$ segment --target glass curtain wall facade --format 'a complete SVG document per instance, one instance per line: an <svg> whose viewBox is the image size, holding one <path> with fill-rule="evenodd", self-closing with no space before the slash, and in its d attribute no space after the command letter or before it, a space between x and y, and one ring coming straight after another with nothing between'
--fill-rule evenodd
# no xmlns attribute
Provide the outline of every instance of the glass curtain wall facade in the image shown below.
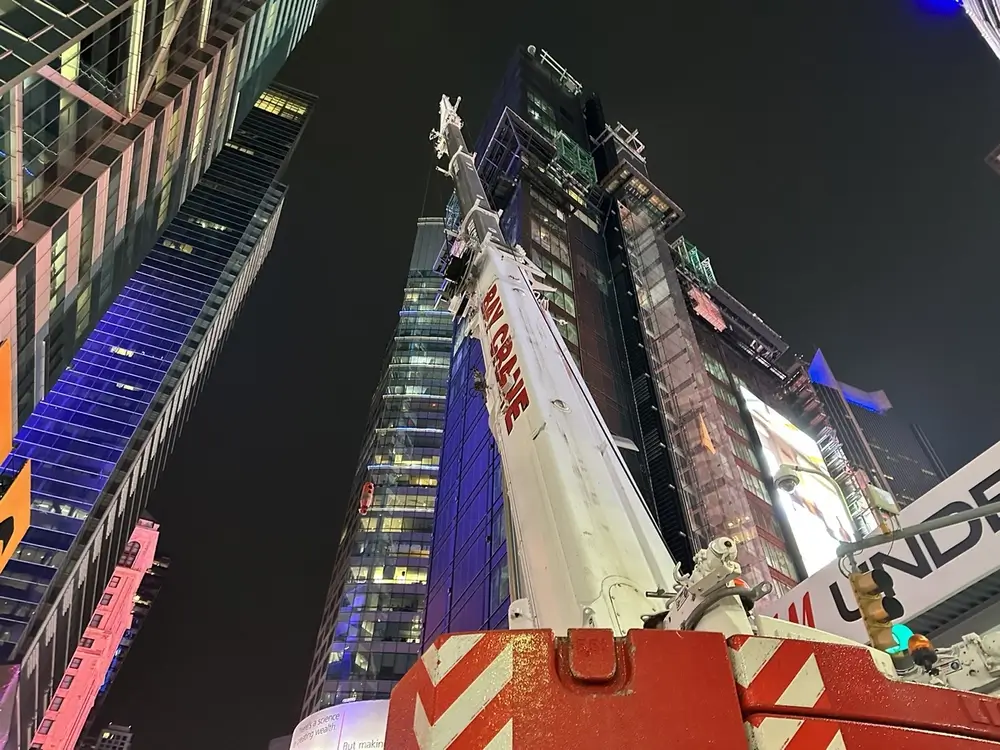
<svg viewBox="0 0 1000 750"><path fill-rule="evenodd" d="M765 472L759 439L741 394L741 387L774 405L785 376L778 363L789 348L779 335L719 284L709 258L683 237L670 241L641 192L633 189L620 194L616 215L622 226L622 260L636 287L636 315L643 325L637 353L644 352L664 420L678 481L677 499L671 521L699 549L718 536L732 537L739 545L739 559L750 580L771 582L774 597L791 589L803 574L783 513L776 509L776 490ZM640 158L635 145L618 143L618 151L631 155L626 163ZM621 179L633 179L624 168L618 172Z"/></svg>
<svg viewBox="0 0 1000 750"><path fill-rule="evenodd" d="M301 716L347 700L385 698L418 657L425 607L433 522L452 342L452 314L434 306L442 279L431 270L444 242L443 219L422 219L418 221L416 238L398 323L373 400L316 647L314 660ZM359 513L359 498L367 481L374 484L373 502L365 515Z"/></svg>
<svg viewBox="0 0 1000 750"><path fill-rule="evenodd" d="M132 746L133 733L130 727L111 724L103 729L96 737L83 740L78 746L77 750L131 750Z"/></svg>
<svg viewBox="0 0 1000 750"><path fill-rule="evenodd" d="M316 0L275 0L234 3L223 0L153 0L44 3L27 0L0 11L0 259L0 339L11 340L15 352L12 391L15 424L20 425L70 362L71 358L225 142L235 124L307 28L315 12Z"/></svg>
<svg viewBox="0 0 1000 750"><path fill-rule="evenodd" d="M960 0L960 4L974 24L984 40L996 56L1000 59L1000 0ZM986 158L987 164L1000 174L1000 144Z"/></svg>
<svg viewBox="0 0 1000 750"><path fill-rule="evenodd" d="M240 307L270 248L286 191L279 181L314 100L311 96L275 86L267 90L227 142L157 242L48 393L15 436L15 449L0 469L6 475L32 460L32 525L0 579L0 657L21 663L19 702L21 736L12 738L9 748L26 747L52 697L52 688L63 674L131 531Z"/></svg>
<svg viewBox="0 0 1000 750"><path fill-rule="evenodd" d="M752 358L729 337L693 313L694 329L714 399L723 419L729 444L723 441L717 447L709 434L709 439L716 450L728 447L731 451L755 532L777 597L792 589L803 576L791 532L782 513L776 509L776 497L760 455L761 448L751 416L747 413L740 388L745 388L773 408L783 408L777 396L784 382L784 375L772 364L766 365Z"/></svg>

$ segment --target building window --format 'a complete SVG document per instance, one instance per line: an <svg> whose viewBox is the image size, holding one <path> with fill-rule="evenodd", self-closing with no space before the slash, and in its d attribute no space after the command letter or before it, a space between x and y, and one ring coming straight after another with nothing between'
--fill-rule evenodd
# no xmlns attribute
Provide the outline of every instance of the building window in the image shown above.
<svg viewBox="0 0 1000 750"><path fill-rule="evenodd" d="M490 588L490 599L489 606L491 615L509 597L509 583L507 562L505 559L500 565L491 571Z"/></svg>
<svg viewBox="0 0 1000 750"><path fill-rule="evenodd" d="M140 550L140 543L131 540L126 546L119 560L119 565L130 569L135 561ZM116 587L118 584L114 582L116 578L120 582L120 576L116 576L111 579L113 583L112 587Z"/></svg>
<svg viewBox="0 0 1000 750"><path fill-rule="evenodd" d="M789 577L793 580L797 580L796 574L789 558L786 552L761 537L760 541L764 549L766 561L769 566Z"/></svg>
<svg viewBox="0 0 1000 750"><path fill-rule="evenodd" d="M768 493L762 481L743 467L738 465L742 483L745 489L765 502L770 502Z"/></svg>
<svg viewBox="0 0 1000 750"><path fill-rule="evenodd" d="M749 435L741 419L727 410L723 409L722 412L722 417L728 428L749 442Z"/></svg>
<svg viewBox="0 0 1000 750"><path fill-rule="evenodd" d="M121 579L120 576L114 576L110 579L109 586L111 588L116 588L119 584Z"/></svg>
<svg viewBox="0 0 1000 750"><path fill-rule="evenodd" d="M214 230L215 231L224 232L228 230L227 226L201 218L197 218L188 220L202 228Z"/></svg>
<svg viewBox="0 0 1000 750"><path fill-rule="evenodd" d="M735 455L758 471L760 471L760 466L755 454L746 444L739 440L732 440Z"/></svg>
<svg viewBox="0 0 1000 750"><path fill-rule="evenodd" d="M551 201L533 188L529 188L529 193L533 207L539 207L543 208L555 217L560 223L565 223L566 219L566 214Z"/></svg>
<svg viewBox="0 0 1000 750"><path fill-rule="evenodd" d="M50 719L44 719L40 724L38 729L38 733L44 735L48 733L54 721Z"/></svg>
<svg viewBox="0 0 1000 750"><path fill-rule="evenodd" d="M95 614L90 622L90 627L97 627L100 625L104 615L99 614Z"/></svg>
<svg viewBox="0 0 1000 750"><path fill-rule="evenodd" d="M728 374L724 366L712 357L707 354L703 355L706 370L720 381L724 382L728 382Z"/></svg>
<svg viewBox="0 0 1000 750"><path fill-rule="evenodd" d="M305 115L306 109L303 102L291 99L276 91L269 90L260 95L254 106L259 109L279 116L294 122L301 122ZM272 12L268 17L268 23L273 24L272 16L274 8L278 8L276 3L272 5Z"/></svg>
<svg viewBox="0 0 1000 750"><path fill-rule="evenodd" d="M94 643L94 639L90 638L82 638L80 642L81 647L85 648L89 648L93 647Z"/></svg>
<svg viewBox="0 0 1000 750"><path fill-rule="evenodd" d="M564 235L564 228L557 225L554 221L532 214L530 222L531 238L534 243L551 254L567 267L571 265L569 248Z"/></svg>
<svg viewBox="0 0 1000 750"><path fill-rule="evenodd" d="M101 598L100 603L103 607L111 603L112 597L112 593L104 593Z"/></svg>
<svg viewBox="0 0 1000 750"><path fill-rule="evenodd" d="M571 291L574 289L572 275L569 268L536 250L533 247L530 251L530 258L547 276L549 280L553 281Z"/></svg>
<svg viewBox="0 0 1000 750"><path fill-rule="evenodd" d="M73 676L67 674L60 683L60 689L68 689L72 685L73 681Z"/></svg>
<svg viewBox="0 0 1000 750"><path fill-rule="evenodd" d="M57 696L51 701L50 709L54 711L58 711L62 705L63 699L61 696Z"/></svg>
<svg viewBox="0 0 1000 750"><path fill-rule="evenodd" d="M774 587L774 592L777 597L782 596L792 590L791 587L786 584L782 581L776 578L772 579L772 583Z"/></svg>
<svg viewBox="0 0 1000 750"><path fill-rule="evenodd" d="M78 669L82 663L82 659L77 657L72 659L69 666L73 669Z"/></svg>
<svg viewBox="0 0 1000 750"><path fill-rule="evenodd" d="M528 102L528 113L530 118L535 121L542 130L549 136L554 138L558 131L552 107L546 102L535 92L529 89L527 92Z"/></svg>
<svg viewBox="0 0 1000 750"><path fill-rule="evenodd" d="M734 409L739 409L739 404L734 394L715 379L711 379L712 388L717 398Z"/></svg>
<svg viewBox="0 0 1000 750"><path fill-rule="evenodd" d="M571 344L575 346L579 346L579 338L576 325L570 321L557 318L556 321L558 325L559 329L567 343Z"/></svg>
<svg viewBox="0 0 1000 750"><path fill-rule="evenodd" d="M783 535L773 515L773 512L768 509L762 508L756 503L750 501L749 505L754 523L758 528L768 532L778 539L782 539Z"/></svg>

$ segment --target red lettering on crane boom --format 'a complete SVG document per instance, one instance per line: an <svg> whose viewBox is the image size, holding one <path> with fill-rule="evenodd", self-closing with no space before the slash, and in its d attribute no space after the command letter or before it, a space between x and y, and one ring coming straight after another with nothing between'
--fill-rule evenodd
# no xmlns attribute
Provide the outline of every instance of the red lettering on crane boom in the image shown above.
<svg viewBox="0 0 1000 750"><path fill-rule="evenodd" d="M503 309L497 291L497 287L494 282L484 299L482 305L482 313L487 331L492 327L503 314Z"/></svg>
<svg viewBox="0 0 1000 750"><path fill-rule="evenodd" d="M511 433L514 423L530 404L529 398L514 349L513 335L507 322L502 322L490 336L490 331L504 316L504 310L498 292L498 288L495 282L484 296L481 307L484 328L483 341L489 340L489 356L497 384L500 389L504 404L504 421L507 434Z"/></svg>

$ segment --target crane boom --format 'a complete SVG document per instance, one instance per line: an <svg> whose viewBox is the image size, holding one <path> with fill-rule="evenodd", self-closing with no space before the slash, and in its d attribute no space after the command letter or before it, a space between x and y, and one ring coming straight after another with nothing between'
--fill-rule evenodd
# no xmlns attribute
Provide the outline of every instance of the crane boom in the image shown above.
<svg viewBox="0 0 1000 750"><path fill-rule="evenodd" d="M901 676L890 654L823 631L753 613L753 603L771 589L765 581L751 589L741 580L734 539L718 538L694 555L692 571L680 574L542 298L544 276L519 247L506 243L463 137L456 104L442 96L439 129L431 133L439 157L447 157L462 216L459 232L438 263L446 280L440 294L482 348L486 372L476 374L503 466L511 589L509 627L527 632L456 633L438 636L393 691L386 720L385 746L398 750L463 750L597 746L643 748L665 731L699 746L776 750L793 747L863 748L908 742L907 747L1000 748L1000 725L955 713L954 691L940 689L983 671L990 674L962 685L989 688L1000 669L998 644L982 639L950 653L948 666L932 670L936 654L916 652L908 675ZM710 631L679 638L679 633L636 631L641 622L645 629ZM867 706L857 698L864 690L886 693ZM1000 700L990 697L987 709L1000 716ZM705 693L683 687L688 680L697 680ZM899 691L902 682L931 682ZM666 719L665 708L685 704Z"/></svg>
<svg viewBox="0 0 1000 750"><path fill-rule="evenodd" d="M480 341L486 364L484 388L490 424L502 461L508 522L508 552L512 601L509 619L512 628L545 627L561 634L574 627L606 627L621 635L664 608L646 592L672 590L677 567L669 552L543 300L542 272L530 262L521 248L507 244L465 142L456 103L443 96L440 106L440 129L433 134L439 157L447 157L463 219L461 231L446 259L444 297L458 316L466 316L469 332Z"/></svg>

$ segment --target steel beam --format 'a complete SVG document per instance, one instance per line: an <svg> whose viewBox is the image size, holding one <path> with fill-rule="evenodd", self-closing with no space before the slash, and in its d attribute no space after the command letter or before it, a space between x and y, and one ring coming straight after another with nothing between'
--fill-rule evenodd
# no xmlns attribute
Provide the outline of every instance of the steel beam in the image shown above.
<svg viewBox="0 0 1000 750"><path fill-rule="evenodd" d="M34 63L15 80L23 80L28 76L37 72L41 67L58 59L66 50L101 28L126 10L131 8L137 0L128 0L99 19L84 30L75 35L73 39L68 40L54 51L46 55L38 62ZM6 93L12 89L15 84L14 79L0 84L0 94Z"/></svg>
<svg viewBox="0 0 1000 750"><path fill-rule="evenodd" d="M10 170L10 202L13 213L13 227L15 231L20 229L24 221L24 156L23 145L24 141L23 122L23 81L18 81L10 91L10 140L8 157Z"/></svg>
<svg viewBox="0 0 1000 750"><path fill-rule="evenodd" d="M157 71L169 53L170 46L190 5L190 0L181 0L175 16L170 25L161 35L160 45L150 68L139 89L139 94L135 105L136 109L142 106L156 82Z"/></svg>
<svg viewBox="0 0 1000 750"><path fill-rule="evenodd" d="M124 114L85 89L78 84L64 76L49 65L45 65L37 71L41 76L53 83L63 90L120 124L124 123L126 119Z"/></svg>
<svg viewBox="0 0 1000 750"><path fill-rule="evenodd" d="M878 546L913 537L952 526L968 523L975 520L1000 513L1000 501L989 503L975 508L939 517L920 523L894 530L889 533L873 535L860 540L849 542L842 542L837 548L838 559L849 557L853 558L853 554Z"/></svg>

